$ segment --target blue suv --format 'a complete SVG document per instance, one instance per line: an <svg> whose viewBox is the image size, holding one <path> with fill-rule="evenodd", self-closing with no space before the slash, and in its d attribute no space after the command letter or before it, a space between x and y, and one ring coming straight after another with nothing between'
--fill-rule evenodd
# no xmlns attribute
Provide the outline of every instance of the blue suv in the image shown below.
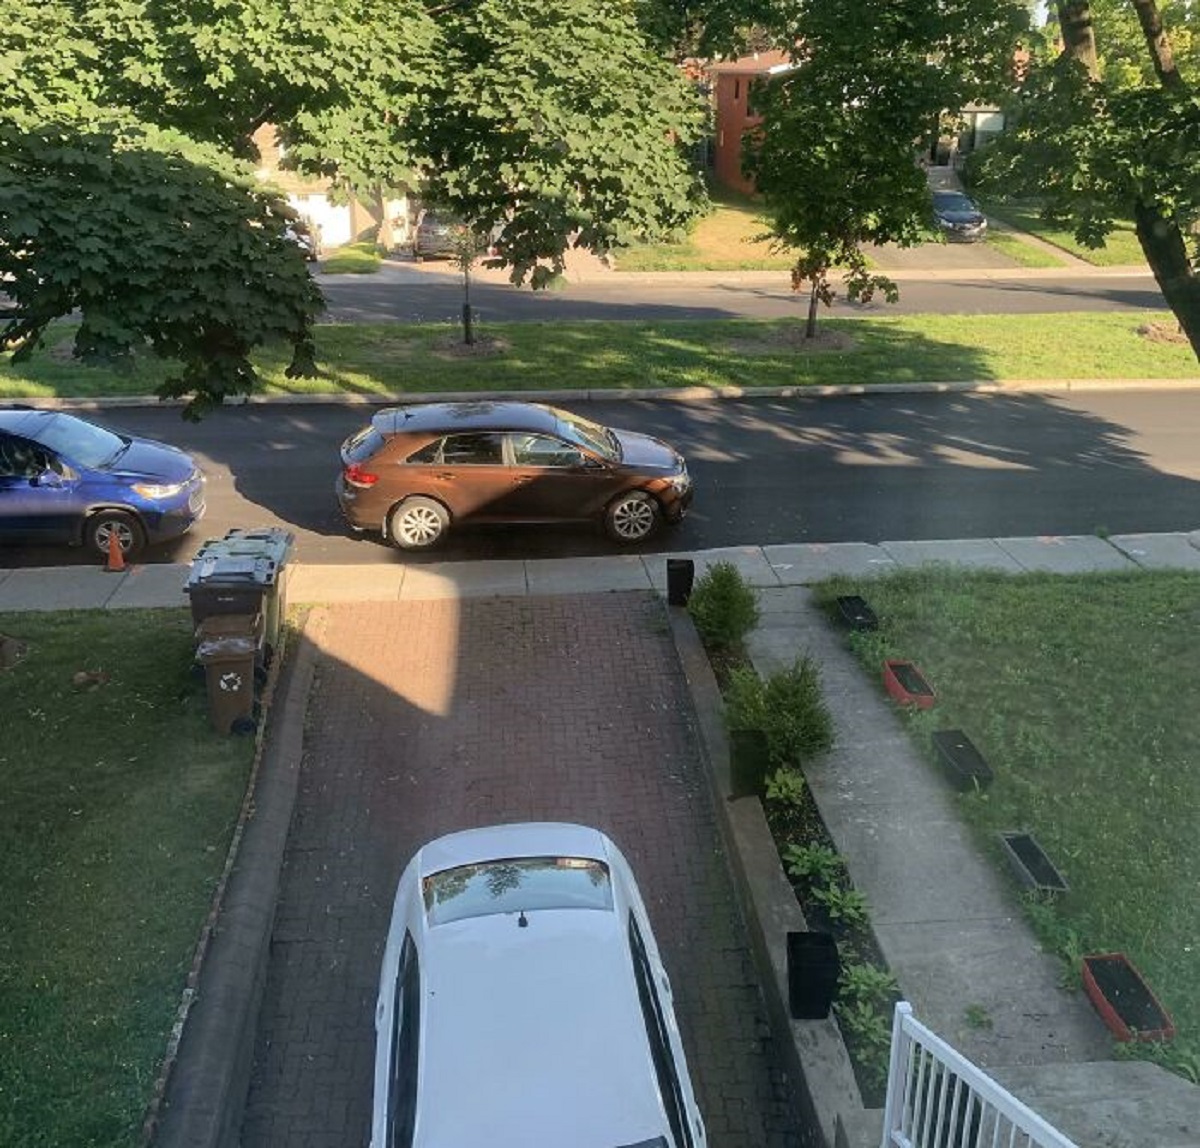
<svg viewBox="0 0 1200 1148"><path fill-rule="evenodd" d="M175 447L116 431L62 412L22 408L0 409L0 540L85 545L99 556L107 555L114 533L126 558L135 557L145 546L183 535L205 511L204 475L190 456Z"/></svg>

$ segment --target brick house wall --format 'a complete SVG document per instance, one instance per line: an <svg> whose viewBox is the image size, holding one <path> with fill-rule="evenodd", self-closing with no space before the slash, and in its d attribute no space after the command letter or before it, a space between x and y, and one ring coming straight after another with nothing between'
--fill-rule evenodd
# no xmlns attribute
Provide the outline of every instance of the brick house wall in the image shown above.
<svg viewBox="0 0 1200 1148"><path fill-rule="evenodd" d="M753 193L754 183L741 172L742 139L747 129L760 121L749 113L749 91L754 81L789 66L789 56L787 52L769 51L710 66L715 108L713 155L714 178L723 186L742 193Z"/></svg>

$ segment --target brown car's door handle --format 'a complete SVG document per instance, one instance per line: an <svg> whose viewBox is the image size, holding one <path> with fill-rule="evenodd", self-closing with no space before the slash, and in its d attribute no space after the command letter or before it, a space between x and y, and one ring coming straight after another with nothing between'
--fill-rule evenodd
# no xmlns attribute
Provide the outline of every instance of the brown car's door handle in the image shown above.
<svg viewBox="0 0 1200 1148"><path fill-rule="evenodd" d="M513 480L513 485L519 485L527 483L533 480L535 476L531 474L521 474L516 476Z"/></svg>
<svg viewBox="0 0 1200 1148"><path fill-rule="evenodd" d="M440 480L452 480L457 476L452 472L441 472L436 477Z"/></svg>

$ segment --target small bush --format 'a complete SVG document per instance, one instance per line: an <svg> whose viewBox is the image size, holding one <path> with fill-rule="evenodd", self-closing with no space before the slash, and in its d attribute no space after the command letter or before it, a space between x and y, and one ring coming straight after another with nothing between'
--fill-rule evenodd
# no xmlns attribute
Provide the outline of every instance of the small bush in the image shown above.
<svg viewBox="0 0 1200 1148"><path fill-rule="evenodd" d="M842 875L844 864L839 854L830 847L818 844L804 845L791 844L784 850L784 862L790 876L802 879L822 882L828 884L836 882Z"/></svg>
<svg viewBox="0 0 1200 1148"><path fill-rule="evenodd" d="M697 581L689 600L688 609L699 634L706 644L727 649L737 646L749 631L758 624L759 610L755 593L732 563L718 562L711 566Z"/></svg>
<svg viewBox="0 0 1200 1148"><path fill-rule="evenodd" d="M804 804L807 787L803 775L794 769L781 767L765 779L765 799L769 802L786 807L798 808Z"/></svg>
<svg viewBox="0 0 1200 1148"><path fill-rule="evenodd" d="M830 747L833 741L832 719L823 699L818 668L810 657L800 657L790 669L774 674L764 683L752 668L738 667L730 673L725 692L727 721L730 728L755 728L764 730L772 760L781 764L798 765Z"/></svg>

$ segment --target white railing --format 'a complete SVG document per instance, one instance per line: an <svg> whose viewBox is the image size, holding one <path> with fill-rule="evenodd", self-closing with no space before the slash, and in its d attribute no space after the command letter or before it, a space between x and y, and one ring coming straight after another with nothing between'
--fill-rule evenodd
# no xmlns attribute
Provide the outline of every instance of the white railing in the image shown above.
<svg viewBox="0 0 1200 1148"><path fill-rule="evenodd" d="M898 1003L895 1010L882 1144L880 1148L1077 1148L1070 1141L915 1018L907 1001Z"/></svg>

